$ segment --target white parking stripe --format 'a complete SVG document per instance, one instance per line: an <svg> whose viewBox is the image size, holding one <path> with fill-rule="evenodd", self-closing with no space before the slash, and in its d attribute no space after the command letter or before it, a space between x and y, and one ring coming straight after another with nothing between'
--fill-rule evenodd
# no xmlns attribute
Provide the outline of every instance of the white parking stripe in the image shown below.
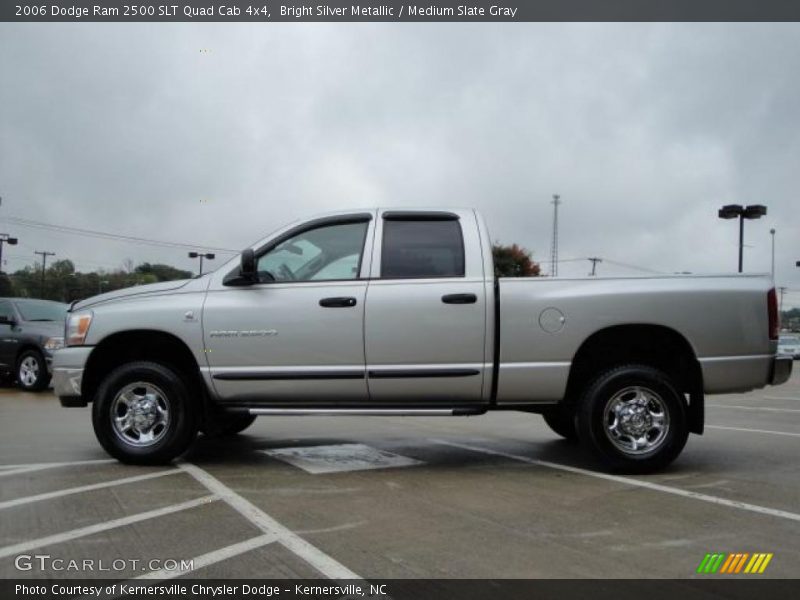
<svg viewBox="0 0 800 600"><path fill-rule="evenodd" d="M98 460L74 462L52 463L45 463L26 465L16 465L0 467L4 469L0 474L0 477L8 476L43 470L71 466L92 465L119 462L114 459Z"/></svg>
<svg viewBox="0 0 800 600"><path fill-rule="evenodd" d="M94 459L92 460L73 461L63 462L26 463L16 464L10 464L0 465L0 469L40 468L44 468L68 466L77 466L119 462L115 459Z"/></svg>
<svg viewBox="0 0 800 600"><path fill-rule="evenodd" d="M0 510L12 507L79 493L110 487L182 473L177 469L162 471L104 482L60 490L16 499L3 502L0 502Z"/></svg>
<svg viewBox="0 0 800 600"><path fill-rule="evenodd" d="M194 500L120 518L101 523L56 534L0 548L0 559L36 548L61 543L112 529L163 516L213 502L219 500L213 495L209 495Z"/></svg>
<svg viewBox="0 0 800 600"><path fill-rule="evenodd" d="M800 433L784 432L780 431L757 429L723 426L707 425L704 427L711 429L726 430L744 432L759 433L785 436L800 437Z"/></svg>
<svg viewBox="0 0 800 600"><path fill-rule="evenodd" d="M800 398L790 397L785 397L767 396L762 397L767 400L775 400L796 401L800 401Z"/></svg>
<svg viewBox="0 0 800 600"><path fill-rule="evenodd" d="M706 404L706 407L716 408L735 409L757 411L777 412L786 413L800 413L800 409L788 409L771 407L753 406L732 405L716 404Z"/></svg>
<svg viewBox="0 0 800 600"><path fill-rule="evenodd" d="M164 569L150 572L138 577L133 580L166 580L182 576L200 569L228 559L277 541L277 538L271 534L264 534L239 543L228 546L196 557L191 560L194 568L191 570L168 570Z"/></svg>
<svg viewBox="0 0 800 600"><path fill-rule="evenodd" d="M521 456L481 447L434 439L432 442L480 453L498 456L544 467L611 481L622 484L643 488L710 503L794 521L800 521L800 514L732 500L650 482L628 477L613 475Z"/></svg>
<svg viewBox="0 0 800 600"><path fill-rule="evenodd" d="M219 497L252 523L266 533L275 537L279 543L301 558L328 578L335 579L364 579L287 528L204 470L190 463L183 463L178 466L197 480L213 493Z"/></svg>

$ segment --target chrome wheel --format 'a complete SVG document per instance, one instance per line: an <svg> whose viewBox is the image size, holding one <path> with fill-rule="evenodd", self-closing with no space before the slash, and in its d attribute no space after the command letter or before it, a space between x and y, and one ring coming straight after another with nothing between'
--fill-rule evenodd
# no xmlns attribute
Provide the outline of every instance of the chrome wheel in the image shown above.
<svg viewBox="0 0 800 600"><path fill-rule="evenodd" d="M664 443L670 427L670 421L666 403L657 393L645 387L636 386L626 388L616 393L607 403L604 414L605 433L615 447L626 454L633 455L640 455L652 452Z"/></svg>
<svg viewBox="0 0 800 600"><path fill-rule="evenodd" d="M40 371L40 362L33 356L26 356L20 363L18 375L19 382L26 387L32 387L38 382Z"/></svg>
<svg viewBox="0 0 800 600"><path fill-rule="evenodd" d="M164 437L169 426L170 420L169 403L165 394L153 384L141 382L137 382L125 386L116 396L113 400L110 413L112 428L116 436L128 445L139 447L146 447L154 445Z"/></svg>

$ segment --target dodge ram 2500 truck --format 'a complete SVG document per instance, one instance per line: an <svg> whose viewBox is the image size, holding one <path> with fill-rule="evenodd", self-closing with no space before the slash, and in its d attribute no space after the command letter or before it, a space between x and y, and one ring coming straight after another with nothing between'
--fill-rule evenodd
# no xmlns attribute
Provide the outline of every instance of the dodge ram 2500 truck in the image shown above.
<svg viewBox="0 0 800 600"><path fill-rule="evenodd" d="M251 247L214 272L191 280L154 284L106 293L74 304L67 319L64 348L54 355L54 386L63 406L85 406L91 401L95 434L106 451L123 462L152 464L169 461L187 450L199 431L216 435L242 432L258 415L476 415L492 410L539 412L558 435L579 439L612 468L643 472L665 466L680 453L690 432L703 433L705 394L741 392L788 380L792 359L776 355L779 326L775 292L769 277L751 275L567 279L563 278L495 278L490 237L482 218L473 210L377 210L332 214L287 226Z"/></svg>

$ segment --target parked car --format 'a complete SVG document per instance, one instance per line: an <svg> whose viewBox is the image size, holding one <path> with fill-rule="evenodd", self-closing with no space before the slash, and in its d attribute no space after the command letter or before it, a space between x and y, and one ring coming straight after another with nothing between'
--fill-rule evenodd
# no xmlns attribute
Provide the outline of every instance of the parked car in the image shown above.
<svg viewBox="0 0 800 600"><path fill-rule="evenodd" d="M548 425L561 436L579 439L612 468L643 472L661 468L679 456L690 432L703 433L704 394L742 392L787 381L793 361L776 355L779 328L776 294L769 275L679 276L616 278L495 278L491 238L482 218L473 210L380 210L328 215L287 226L209 274L191 280L160 283L107 293L73 305L66 326L66 347L55 354L54 387L64 406L92 406L94 433L107 452L125 462L147 464L166 462L185 452L199 431L230 434L247 428L258 415L478 415L494 409L542 413Z"/></svg>
<svg viewBox="0 0 800 600"><path fill-rule="evenodd" d="M800 337L797 336L781 335L779 339L778 349L778 353L791 356L795 359L800 359Z"/></svg>
<svg viewBox="0 0 800 600"><path fill-rule="evenodd" d="M15 379L19 387L25 390L34 391L46 388L51 379L51 364L54 351L63 346L63 336L65 320L69 306L62 303L44 300L21 298L0 298L0 372Z"/></svg>

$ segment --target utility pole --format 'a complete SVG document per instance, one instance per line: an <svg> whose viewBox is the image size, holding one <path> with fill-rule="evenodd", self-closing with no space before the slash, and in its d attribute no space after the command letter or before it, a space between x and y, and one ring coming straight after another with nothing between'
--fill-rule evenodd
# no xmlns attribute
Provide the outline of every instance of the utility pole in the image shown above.
<svg viewBox="0 0 800 600"><path fill-rule="evenodd" d="M590 274L590 276L596 276L596 267L597 263L602 262L602 259L598 257L591 257L587 259L592 262L592 270Z"/></svg>
<svg viewBox="0 0 800 600"><path fill-rule="evenodd" d="M43 251L35 251L35 254L42 255L42 263L41 286L40 297L44 299L45 291L45 276L46 262L47 256L55 256L55 252Z"/></svg>
<svg viewBox="0 0 800 600"><path fill-rule="evenodd" d="M559 194L554 194L552 203L554 207L553 226L551 253L551 277L556 277L558 274L558 208L561 203Z"/></svg>
<svg viewBox="0 0 800 600"><path fill-rule="evenodd" d="M7 243L10 245L15 245L19 242L17 238L13 237L6 233L0 233L0 273L3 269L2 264L2 258L3 244Z"/></svg>
<svg viewBox="0 0 800 600"><path fill-rule="evenodd" d="M771 274L774 281L775 275L775 236L776 230L773 228L770 229L771 239Z"/></svg>

